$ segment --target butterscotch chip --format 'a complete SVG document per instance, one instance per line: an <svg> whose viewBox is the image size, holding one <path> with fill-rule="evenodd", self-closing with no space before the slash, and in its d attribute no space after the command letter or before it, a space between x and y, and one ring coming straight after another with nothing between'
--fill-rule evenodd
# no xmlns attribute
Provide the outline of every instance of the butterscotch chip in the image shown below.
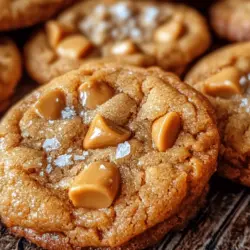
<svg viewBox="0 0 250 250"><path fill-rule="evenodd" d="M65 94L60 90L56 89L50 92L49 92L39 99L35 105L35 110L38 115L42 118L50 120L55 120L60 118L62 110L64 109L66 105L65 100Z"/></svg>
<svg viewBox="0 0 250 250"><path fill-rule="evenodd" d="M207 100L173 74L156 68L145 69L118 63L95 63L83 64L79 69L65 74L31 93L10 110L0 123L0 218L12 232L14 229L17 235L22 235L39 245L62 250L92 248L119 248L139 250L146 248L163 238L166 233L177 228L182 223L187 222L200 206L199 202L206 192L208 183L216 168L219 143L219 138L213 110ZM112 98L90 109L82 105L79 89L85 82L104 83L112 88ZM170 127L177 133L176 126L166 126L174 122L156 121L162 117L177 115L181 118L181 124L177 138L165 151L161 151L153 144L152 125L168 132ZM60 119L41 119L34 110L37 103L41 103L51 95L55 97L58 90L58 96L63 94L66 101L63 110L57 113ZM50 108L54 107L55 98L51 98ZM165 142L160 139L158 145L165 147ZM163 138L167 133L161 132Z"/></svg>
<svg viewBox="0 0 250 250"><path fill-rule="evenodd" d="M75 179L69 191L69 197L75 207L81 207L85 208L94 209L106 208L110 206L113 202L116 196L119 189L120 180L120 176L119 171L115 164L107 162L99 161L91 164L84 169Z"/></svg>
<svg viewBox="0 0 250 250"><path fill-rule="evenodd" d="M216 109L217 120L220 133L222 146L220 152L221 163L219 165L219 172L222 176L240 183L244 185L250 186L250 163L248 155L250 151L250 123L249 119L250 103L250 60L248 55L250 48L250 42L226 46L214 52L200 60L191 70L186 77L186 81L198 90L205 94Z"/></svg>
<svg viewBox="0 0 250 250"><path fill-rule="evenodd" d="M184 30L184 26L181 20L175 19L161 26L155 31L154 38L155 41L160 43L164 43L177 40L182 34Z"/></svg>
<svg viewBox="0 0 250 250"><path fill-rule="evenodd" d="M111 53L115 55L128 55L136 53L137 50L135 44L130 40L125 40L127 41L118 42L113 46L111 50L112 50Z"/></svg>
<svg viewBox="0 0 250 250"><path fill-rule="evenodd" d="M152 137L155 144L157 148L160 152L165 152L168 148L172 147L176 140L180 131L181 125L181 120L179 115L175 112L170 112L164 116L159 118L155 121L154 122L152 126Z"/></svg>
<svg viewBox="0 0 250 250"><path fill-rule="evenodd" d="M22 68L21 57L17 47L11 39L2 36L0 39L0 112L4 111L9 105L10 103L9 99L13 94L16 86L21 77L22 72Z"/></svg>
<svg viewBox="0 0 250 250"><path fill-rule="evenodd" d="M65 29L63 26L63 25L56 21L48 21L46 24L46 30L48 38L48 41L50 45L52 48L56 48L56 47L63 38L67 33L66 27Z"/></svg>
<svg viewBox="0 0 250 250"><path fill-rule="evenodd" d="M90 41L88 39L81 35L72 35L63 39L58 45L56 49L56 50L58 54L59 55L63 57L67 57L75 59L78 59L84 57L89 51L92 46Z"/></svg>
<svg viewBox="0 0 250 250"><path fill-rule="evenodd" d="M129 139L131 132L109 121L105 120L102 116L98 115L96 115L92 122L86 135L84 141L83 145L85 149L91 149L102 148L110 146L115 146Z"/></svg>
<svg viewBox="0 0 250 250"><path fill-rule="evenodd" d="M158 66L167 71L174 72L178 74L182 74L187 66L196 58L206 51L210 44L210 36L208 27L204 18L195 10L183 4L171 3L167 1L145 1L141 2L131 0L105 1L87 0L85 1L79 1L73 6L62 12L54 21L62 24L72 30L76 36L84 36L88 41L85 49L82 41L77 47L77 52L72 48L72 44L66 45L67 49L62 48L60 52L49 45L48 38L44 30L38 31L25 47L26 62L26 66L31 77L41 84L46 83L53 78L71 70L76 69L87 60L100 59L106 62L116 62L145 67L154 66ZM90 50L89 44L93 45ZM38 71L37 68L43 69Z"/></svg>
<svg viewBox="0 0 250 250"><path fill-rule="evenodd" d="M205 80L204 87L204 92L209 95L213 96L217 96L224 97L226 98L236 94L240 94L241 93L240 80L241 76L240 72L237 68L233 67L229 67L225 68L221 71L210 77Z"/></svg>
<svg viewBox="0 0 250 250"><path fill-rule="evenodd" d="M85 107L89 109L94 109L98 106L104 103L108 100L114 95L114 91L110 86L103 82L89 81L88 81L84 83L79 87L79 93L81 101L83 107Z"/></svg>

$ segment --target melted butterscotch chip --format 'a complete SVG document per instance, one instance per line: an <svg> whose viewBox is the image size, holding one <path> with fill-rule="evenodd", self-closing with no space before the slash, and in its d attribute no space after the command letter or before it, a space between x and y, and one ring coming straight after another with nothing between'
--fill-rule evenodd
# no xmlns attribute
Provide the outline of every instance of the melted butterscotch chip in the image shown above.
<svg viewBox="0 0 250 250"><path fill-rule="evenodd" d="M69 197L75 207L81 207L91 209L97 209L106 208L110 206L113 202L117 194L119 189L120 179L120 174L118 169L115 164L107 162L102 161L98 161L91 164L84 169L75 179L72 185L69 190Z"/></svg>
<svg viewBox="0 0 250 250"><path fill-rule="evenodd" d="M223 69L218 73L212 76L205 80L204 86L203 88L203 92L211 96L217 97L227 98L232 96L233 95L237 94L241 94L240 80L241 76L240 72L237 68L233 67L228 67Z"/></svg>
<svg viewBox="0 0 250 250"><path fill-rule="evenodd" d="M100 115L97 114L93 120L85 137L83 145L85 149L93 149L102 148L110 146L115 146L125 141L130 137L131 133L131 132L105 119Z"/></svg>
<svg viewBox="0 0 250 250"><path fill-rule="evenodd" d="M103 104L104 103L111 98L114 94L114 90L107 84L103 82L89 81L88 81L84 83L79 87L79 91L81 102L83 107L85 107L89 109L94 109L99 105Z"/></svg>
<svg viewBox="0 0 250 250"><path fill-rule="evenodd" d="M63 25L56 21L48 21L46 24L46 31L48 39L49 44L52 48L56 48L56 47L63 38L68 32L67 31L63 26Z"/></svg>
<svg viewBox="0 0 250 250"><path fill-rule="evenodd" d="M55 120L60 118L61 116L61 112L65 107L66 106L65 95L61 90L56 89L52 91L43 96L39 99L35 105L35 110L38 115L42 118L50 120Z"/></svg>
<svg viewBox="0 0 250 250"><path fill-rule="evenodd" d="M184 26L182 21L181 20L176 18L169 22L164 24L157 29L154 34L154 39L156 42L163 43L171 41L174 41L180 37L184 30Z"/></svg>
<svg viewBox="0 0 250 250"><path fill-rule="evenodd" d="M157 148L160 152L163 152L172 147L176 140L180 131L181 125L181 119L178 113L174 112L171 112L161 117L154 121L153 125L152 126L152 138Z"/></svg>
<svg viewBox="0 0 250 250"><path fill-rule="evenodd" d="M70 36L65 38L61 41L57 47L57 52L60 56L72 58L74 59L84 57L89 51L92 46L91 42L86 38L82 35L72 35Z"/></svg>
<svg viewBox="0 0 250 250"><path fill-rule="evenodd" d="M126 40L124 41L118 42L112 46L111 53L114 55L128 55L136 53L137 51L136 45L130 40Z"/></svg>

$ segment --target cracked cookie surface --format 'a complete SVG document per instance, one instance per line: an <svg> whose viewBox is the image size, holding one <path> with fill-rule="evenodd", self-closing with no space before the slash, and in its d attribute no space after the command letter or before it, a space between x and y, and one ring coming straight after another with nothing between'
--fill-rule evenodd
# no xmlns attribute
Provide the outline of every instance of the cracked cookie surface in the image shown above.
<svg viewBox="0 0 250 250"><path fill-rule="evenodd" d="M17 84L21 77L22 66L21 65L21 57L17 47L16 46L12 40L6 37L1 37L0 40L0 112L4 110L8 105L10 96L12 95Z"/></svg>
<svg viewBox="0 0 250 250"><path fill-rule="evenodd" d="M1 8L0 17L0 30L2 31L15 29L30 26L46 20L57 12L61 9L69 4L73 0L17 0L13 1L5 0L0 0L0 10Z"/></svg>
<svg viewBox="0 0 250 250"><path fill-rule="evenodd" d="M210 46L210 36L205 19L195 10L185 5L177 4L155 2L119 1L115 2L109 1L105 3L97 0L93 1L82 1L74 6L64 11L55 19L46 23L44 29L37 32L26 45L25 51L26 57L26 66L28 71L33 78L40 83L44 83L61 74L76 68L85 61L100 57L107 61L119 61L126 62L130 64L145 67L155 65L170 71L181 74L189 63L204 52Z"/></svg>
<svg viewBox="0 0 250 250"><path fill-rule="evenodd" d="M166 73L157 68L148 69L114 64L91 63L54 80L25 98L9 111L0 124L1 145L0 156L1 161L0 174L0 215L4 223L13 231L48 249L75 249L79 247L122 247L126 249L140 249L154 243L170 230L186 221L193 213L192 207L197 207L206 189L208 181L215 170L219 144L219 137L214 118L213 110L207 101L198 93L180 81L178 77L170 73ZM110 169L102 174L109 184L91 175L91 168L98 172ZM94 199L101 194L107 202L99 203ZM96 99L102 91L111 90L105 97ZM95 193L87 203L81 201L91 193ZM162 136L168 140L167 144L160 142ZM85 208L91 203L94 209ZM151 231L153 235L159 237L149 237ZM175 130L174 136L170 133Z"/></svg>
<svg viewBox="0 0 250 250"><path fill-rule="evenodd" d="M219 173L223 176L250 187L250 165L249 161L250 147L250 104L249 84L250 74L250 56L248 53L250 46L250 42L245 42L227 46L216 51L205 57L193 67L186 77L186 81L207 96L210 101L213 105L216 111L221 140L220 157L222 162L219 165Z"/></svg>

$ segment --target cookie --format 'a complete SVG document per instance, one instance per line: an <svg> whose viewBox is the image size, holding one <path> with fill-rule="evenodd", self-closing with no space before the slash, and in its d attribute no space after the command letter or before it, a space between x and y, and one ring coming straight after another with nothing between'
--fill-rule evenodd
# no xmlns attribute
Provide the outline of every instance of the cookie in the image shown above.
<svg viewBox="0 0 250 250"><path fill-rule="evenodd" d="M74 0L58 0L54 1L48 0L28 0L30 1L24 0L14 1L4 0L0 0L0 10L1 8L0 17L0 31L10 30L20 28L31 26L38 23L46 20L55 14L60 10Z"/></svg>
<svg viewBox="0 0 250 250"><path fill-rule="evenodd" d="M212 53L204 58L193 67L186 77L186 81L207 96L215 108L217 115L218 125L220 133L221 139L219 173L223 176L247 186L250 186L250 164L249 160L250 146L250 85L250 55L248 51L250 50L250 41L243 43L238 43L224 47Z"/></svg>
<svg viewBox="0 0 250 250"><path fill-rule="evenodd" d="M21 65L21 58L18 49L11 39L10 39L6 37L1 37L0 40L0 112L7 108L9 101L10 96L12 95L17 84L21 77L22 68Z"/></svg>
<svg viewBox="0 0 250 250"><path fill-rule="evenodd" d="M127 244L120 247L108 248L109 247L101 248L106 250L110 249L117 250L130 250L143 249L147 246L152 246L161 240L170 229L175 230L180 230L184 228L189 220L191 220L201 208L205 206L206 202L206 198L208 191L208 187L206 187L201 196L197 200L185 207L178 215L171 217L171 219L163 222L148 230L143 233L127 243ZM46 249L61 250L69 250L74 249L71 245L67 243L65 239L60 235L56 235L52 233L47 235L37 233L32 230L26 230L22 228L18 227L14 227L10 229L11 232L20 236L25 237L30 239L38 245L39 245ZM40 250L42 249L33 245L28 248L31 250ZM174 228L171 227L174 225Z"/></svg>
<svg viewBox="0 0 250 250"><path fill-rule="evenodd" d="M145 1L146 2L130 1L108 1L90 0L88 1L82 1L61 13L56 19L48 21L45 25L44 29L37 32L25 46L26 66L30 76L40 83L44 83L61 74L78 67L87 60L95 58L105 57L107 61L125 62L129 64L146 67L152 65L157 65L166 70L181 74L189 63L195 58L203 53L210 46L210 36L206 22L202 16L195 10L185 5Z"/></svg>
<svg viewBox="0 0 250 250"><path fill-rule="evenodd" d="M154 243L155 239L142 237L147 231L159 226L159 238L178 225L178 216L184 213L181 221L185 221L193 212L185 209L197 206L211 176L215 172L219 143L219 138L212 107L199 93L180 81L178 77L156 68L149 69L115 64L102 64L92 63L55 79L25 98L8 112L0 125L1 142L0 153L0 213L2 221L13 231L48 249L74 249L78 247L92 247L113 248L121 246L128 249L140 249Z"/></svg>
<svg viewBox="0 0 250 250"><path fill-rule="evenodd" d="M250 11L250 2L247 0L220 0L215 2L211 8L210 13L210 17L211 23L214 29L218 35L222 38L227 39L231 41L246 41L250 40L250 17L249 19Z"/></svg>

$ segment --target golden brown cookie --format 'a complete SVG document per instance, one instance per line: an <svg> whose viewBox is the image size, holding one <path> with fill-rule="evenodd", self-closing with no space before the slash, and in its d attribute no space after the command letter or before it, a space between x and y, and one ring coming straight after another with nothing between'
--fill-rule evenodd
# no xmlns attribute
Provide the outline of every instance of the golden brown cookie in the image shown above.
<svg viewBox="0 0 250 250"><path fill-rule="evenodd" d="M204 58L193 67L186 77L186 81L207 96L215 108L217 115L218 125L221 137L221 143L220 154L221 162L219 165L219 173L223 176L238 182L246 186L250 186L250 164L249 160L250 148L250 76L250 55L248 51L250 51L250 42L240 43L227 46L212 53Z"/></svg>
<svg viewBox="0 0 250 250"><path fill-rule="evenodd" d="M61 9L69 4L75 0L20 0L16 1L4 0L0 0L0 31L15 29L30 26L38 23L48 19L49 18Z"/></svg>
<svg viewBox="0 0 250 250"><path fill-rule="evenodd" d="M21 65L21 59L20 54L17 47L16 46L9 38L5 37L1 37L0 40L0 112L7 108L8 104L9 104L9 100L8 100L13 93L16 86L21 77L22 66Z"/></svg>
<svg viewBox="0 0 250 250"><path fill-rule="evenodd" d="M173 230L175 231L183 229L186 225L188 221L195 217L197 213L206 203L206 199L209 188L206 186L200 197L192 203L187 206L181 211L176 215L172 217L168 220L161 223L147 230L143 233L137 236L126 244L119 247L109 247L99 248L97 249L112 250L132 250L143 249L148 246L152 246L164 238L164 237L169 230ZM9 230L16 235L28 238L33 242L41 246L46 249L61 250L71 250L75 249L68 243L66 238L59 234L49 233L51 234L40 234L32 230L28 229L24 229L20 227L13 227ZM28 249L33 250L42 250L38 247L33 245Z"/></svg>
<svg viewBox="0 0 250 250"><path fill-rule="evenodd" d="M246 41L250 40L250 2L247 0L220 0L215 2L210 11L210 20L213 27L217 34L221 37L227 39L231 41Z"/></svg>
<svg viewBox="0 0 250 250"><path fill-rule="evenodd" d="M154 243L156 239L152 237L140 237L156 226L160 238L170 230L175 228L179 221L184 222L193 213L187 209L198 204L210 178L215 171L219 144L219 138L211 106L199 93L180 81L178 77L170 73L166 73L157 68L147 69L116 64L95 64L86 65L79 69L59 77L31 94L10 110L0 124L1 143L0 154L0 214L3 221L13 231L49 249L75 249L75 247L117 247L122 246L128 249L140 249ZM104 93L103 99L98 97Z"/></svg>
<svg viewBox="0 0 250 250"><path fill-rule="evenodd" d="M200 55L207 49L210 44L210 36L206 22L202 16L195 10L185 5L159 2L142 1L109 1L103 2L99 0L82 1L61 13L57 18L46 23L44 29L37 32L26 45L25 51L26 59L26 66L30 76L40 83L44 83L59 75L73 69L77 68L85 61L89 59L104 57L106 61L120 61L135 65L144 67L152 65L157 65L166 70L175 72L179 74L183 72L187 65L195 58Z"/></svg>

